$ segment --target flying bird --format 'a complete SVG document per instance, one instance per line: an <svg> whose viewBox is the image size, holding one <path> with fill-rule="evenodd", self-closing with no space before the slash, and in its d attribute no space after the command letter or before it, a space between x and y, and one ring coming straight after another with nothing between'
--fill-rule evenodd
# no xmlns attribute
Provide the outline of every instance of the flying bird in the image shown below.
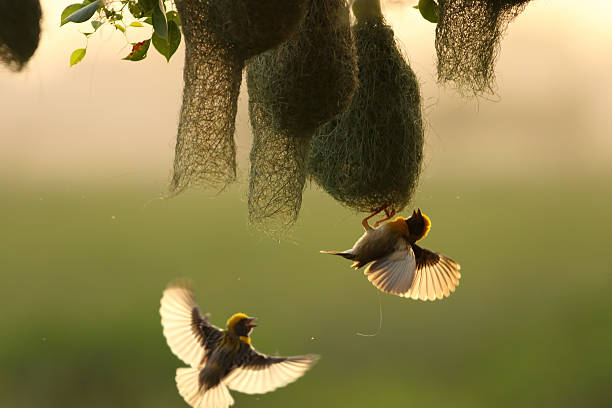
<svg viewBox="0 0 612 408"><path fill-rule="evenodd" d="M418 209L407 219L400 216L390 221L396 211L385 210L387 217L377 222L372 229L367 220L383 210L382 209L373 213L362 221L365 232L356 242L352 248L344 251L320 251L323 253L337 255L353 261L352 268L357 269L369 264L364 273L372 284L384 292L408 298L424 300L434 300L449 296L458 284L460 277L460 265L448 257L421 247L415 243L426 237L431 227L431 220Z"/></svg>
<svg viewBox="0 0 612 408"><path fill-rule="evenodd" d="M190 284L185 281L177 281L169 285L163 292L160 310L163 333L172 352L190 367L177 369L175 379L179 393L189 405L195 408L225 408L233 405L234 401L228 389L249 394L263 394L293 382L303 375L319 358L315 355L308 355L292 357L269 356L258 352L252 347L250 335L256 325L256 318L250 317L242 313L235 314L228 319L225 331L209 323L208 315L202 316L196 303Z"/></svg>

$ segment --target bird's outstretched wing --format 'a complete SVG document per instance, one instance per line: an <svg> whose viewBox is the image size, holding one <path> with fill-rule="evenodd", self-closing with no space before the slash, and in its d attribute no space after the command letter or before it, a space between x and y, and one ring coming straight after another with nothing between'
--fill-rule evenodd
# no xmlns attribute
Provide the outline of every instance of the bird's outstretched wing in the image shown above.
<svg viewBox="0 0 612 408"><path fill-rule="evenodd" d="M172 352L185 363L197 368L205 362L207 351L215 348L222 338L222 331L208 322L207 318L202 316L194 299L192 288L188 281L176 281L169 284L163 293L160 310L163 333Z"/></svg>
<svg viewBox="0 0 612 408"><path fill-rule="evenodd" d="M262 394L284 386L295 381L300 377L318 360L319 356L315 355L310 355L291 357L284 357L268 356L260 353L250 348L249 352L234 370L224 379L224 383L231 389L248 394Z"/></svg>
<svg viewBox="0 0 612 408"><path fill-rule="evenodd" d="M439 254L413 244L412 247L416 262L416 268L414 281L410 289L404 296L414 299L427 300L434 300L449 296L453 292L458 284L461 277L460 271L460 265L451 259Z"/></svg>
<svg viewBox="0 0 612 408"><path fill-rule="evenodd" d="M400 296L404 296L409 292L414 280L416 268L416 262L414 253L409 243L403 237L398 237L393 252L383 257L378 259L367 267L364 273L372 284L382 291L388 293Z"/></svg>

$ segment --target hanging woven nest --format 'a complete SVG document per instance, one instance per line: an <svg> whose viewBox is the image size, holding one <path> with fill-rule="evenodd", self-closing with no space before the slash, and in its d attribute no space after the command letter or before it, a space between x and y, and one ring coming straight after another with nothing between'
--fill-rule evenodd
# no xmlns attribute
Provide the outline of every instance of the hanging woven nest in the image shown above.
<svg viewBox="0 0 612 408"><path fill-rule="evenodd" d="M10 69L16 71L22 70L25 65L37 49L39 43L40 33L41 8L39 0L0 0L0 61Z"/></svg>
<svg viewBox="0 0 612 408"><path fill-rule="evenodd" d="M302 22L307 10L308 0L216 0L211 3L211 18L220 25L215 28L218 35L234 46L238 54L242 56L244 60L273 48L290 38L295 32L298 26Z"/></svg>
<svg viewBox="0 0 612 408"><path fill-rule="evenodd" d="M494 93L495 82L494 65L499 49L499 42L509 24L526 6L529 0L439 0L439 16L436 32L436 39L435 44L438 60L437 64L438 78L440 82L452 82L460 92L475 95Z"/></svg>
<svg viewBox="0 0 612 408"><path fill-rule="evenodd" d="M421 102L417 78L397 47L392 29L384 22L378 0L356 0L352 8L358 21L353 27L359 62L359 87L348 109L325 125L319 128L313 140L309 163L309 171L313 179L334 198L343 204L358 211L371 212L386 206L400 210L408 204L417 184L422 162L424 135L421 113Z"/></svg>
<svg viewBox="0 0 612 408"><path fill-rule="evenodd" d="M254 134L254 139L251 154L251 168L248 201L250 222L268 232L281 233L298 219L307 171L307 163L311 139L317 127L334 117L348 106L357 86L355 49L349 21L349 10L345 0L311 0L305 20L291 39L275 49L262 54L250 60L247 67L250 119Z"/></svg>
<svg viewBox="0 0 612 408"><path fill-rule="evenodd" d="M256 2L248 0L174 0L181 19L186 48L185 54L183 99L178 130L171 191L177 193L191 186L202 186L220 189L236 179L236 151L234 137L237 103L242 77L242 70L247 59L258 53L276 46L290 37L304 18L306 10L306 0L260 0Z"/></svg>

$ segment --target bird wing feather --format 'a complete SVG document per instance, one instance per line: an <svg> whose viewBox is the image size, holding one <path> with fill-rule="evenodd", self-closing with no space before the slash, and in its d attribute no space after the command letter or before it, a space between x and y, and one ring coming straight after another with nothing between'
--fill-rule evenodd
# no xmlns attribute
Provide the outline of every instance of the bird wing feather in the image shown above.
<svg viewBox="0 0 612 408"><path fill-rule="evenodd" d="M234 401L228 390L226 385L221 383L211 388L206 390L201 387L199 383L199 369L191 367L189 368L181 368L177 369L175 379L179 393L190 406L196 408L226 408L233 405Z"/></svg>
<svg viewBox="0 0 612 408"><path fill-rule="evenodd" d="M415 275L416 263L414 254L410 245L404 238L398 237L392 252L370 264L364 273L372 284L384 292L401 296L404 296L410 289L413 283Z"/></svg>
<svg viewBox="0 0 612 408"><path fill-rule="evenodd" d="M423 300L434 300L449 296L455 289L458 284L461 277L460 271L460 265L451 259L441 254L422 248L417 245L413 244L412 247L414 251L416 262L416 268L414 281L412 287L402 296Z"/></svg>
<svg viewBox="0 0 612 408"><path fill-rule="evenodd" d="M163 333L172 352L183 361L193 367L200 367L204 364L208 351L215 348L222 338L222 331L208 322L207 318L201 315L194 299L193 291L189 283L185 281L177 281L172 283L164 290L161 302L160 312L163 329Z"/></svg>
<svg viewBox="0 0 612 408"><path fill-rule="evenodd" d="M262 394L284 386L295 381L300 377L317 361L319 357L315 355L310 355L291 357L284 357L268 356L251 349L244 359L223 381L230 389L248 394Z"/></svg>

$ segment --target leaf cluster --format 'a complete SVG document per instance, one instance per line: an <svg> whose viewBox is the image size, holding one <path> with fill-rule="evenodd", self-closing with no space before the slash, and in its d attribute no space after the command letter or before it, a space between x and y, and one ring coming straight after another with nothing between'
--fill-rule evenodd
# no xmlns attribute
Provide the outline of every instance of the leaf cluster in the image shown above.
<svg viewBox="0 0 612 408"><path fill-rule="evenodd" d="M70 67L82 61L86 54L89 38L105 26L109 26L118 31L125 37L127 43L131 48L130 53L121 59L129 61L141 61L147 57L147 53L151 44L168 62L176 51L181 41L180 19L171 0L120 0L116 1L106 0L85 0L81 3L71 4L64 9L60 18L60 26L70 23L76 23L80 24L89 22L90 26L81 32L85 38L85 46L72 52L70 59ZM132 31L145 30L148 26L150 30L150 37L141 41L134 42L129 39Z"/></svg>

